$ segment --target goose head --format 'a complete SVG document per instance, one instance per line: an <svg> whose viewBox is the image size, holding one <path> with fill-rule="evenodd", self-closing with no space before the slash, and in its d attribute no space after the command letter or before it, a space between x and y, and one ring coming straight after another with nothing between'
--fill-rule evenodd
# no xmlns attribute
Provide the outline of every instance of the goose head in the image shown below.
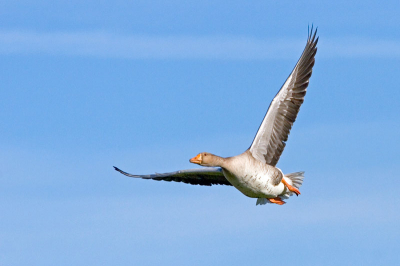
<svg viewBox="0 0 400 266"><path fill-rule="evenodd" d="M221 160L222 158L220 157L207 152L202 152L197 155L189 160L192 163L197 164L203 166L214 167L221 166Z"/></svg>

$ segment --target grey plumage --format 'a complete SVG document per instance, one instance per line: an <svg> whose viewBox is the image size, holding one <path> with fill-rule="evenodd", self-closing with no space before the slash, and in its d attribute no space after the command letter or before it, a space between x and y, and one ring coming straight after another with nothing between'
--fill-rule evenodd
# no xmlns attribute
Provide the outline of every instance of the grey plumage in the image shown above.
<svg viewBox="0 0 400 266"><path fill-rule="evenodd" d="M316 37L317 30L312 29L308 36L306 47L292 72L271 103L265 116L250 147L244 154L233 157L230 159L243 157L234 163L224 165L220 164L205 164L205 166L218 166L199 169L182 170L168 173L147 175L133 175L125 172L116 167L113 167L119 172L130 177L157 180L171 181L188 183L188 184L209 186L214 185L233 185L227 179L219 166L221 166L226 174L231 177L234 186L246 195L254 197L270 197L280 195L285 195L290 192L281 192L285 189L282 183L283 174L279 169L275 167L282 153L289 134L304 99L315 61L315 57L317 50L318 37ZM304 177L303 172L286 175L287 179L297 188L301 185ZM261 192L264 189L268 189L269 183L269 179L273 185L271 191L275 189L274 193ZM230 158L224 158L213 156L220 158L219 161L224 162L228 162ZM236 170L237 174L229 173L227 167ZM265 201L257 201L258 204L264 204ZM202 165L201 162L193 161L195 163ZM265 188L258 187L261 183ZM264 177L258 181L254 179ZM271 166L273 172L268 168ZM277 192L280 188L282 191ZM267 168L265 164L269 165Z"/></svg>
<svg viewBox="0 0 400 266"><path fill-rule="evenodd" d="M231 185L226 179L222 173L222 169L220 168L210 167L198 169L191 169L175 171L176 172L162 173L163 174L158 173L150 175L133 175L125 172L114 166L115 170L127 176L136 178L149 179L160 181L170 181L181 182L190 184L195 185L202 185L206 186L217 185Z"/></svg>
<svg viewBox="0 0 400 266"><path fill-rule="evenodd" d="M292 72L280 90L271 103L269 108L249 149L252 154L255 158L272 166L276 165L283 151L291 129L299 111L300 107L304 100L309 81L315 61L315 57L317 50L318 37L316 38L317 30L311 29L308 38L306 46L300 58Z"/></svg>

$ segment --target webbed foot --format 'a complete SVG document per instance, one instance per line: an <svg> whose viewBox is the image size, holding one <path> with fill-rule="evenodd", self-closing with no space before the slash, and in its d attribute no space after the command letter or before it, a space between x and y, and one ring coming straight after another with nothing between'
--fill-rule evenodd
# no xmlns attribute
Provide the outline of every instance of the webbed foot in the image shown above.
<svg viewBox="0 0 400 266"><path fill-rule="evenodd" d="M281 199L280 197L275 197L277 198L273 198L267 199L272 203L276 203L274 204L282 205L286 203L286 202Z"/></svg>
<svg viewBox="0 0 400 266"><path fill-rule="evenodd" d="M294 192L297 196L301 194L299 190L295 187L290 185L285 181L287 180L282 179L282 183L290 190L288 191Z"/></svg>

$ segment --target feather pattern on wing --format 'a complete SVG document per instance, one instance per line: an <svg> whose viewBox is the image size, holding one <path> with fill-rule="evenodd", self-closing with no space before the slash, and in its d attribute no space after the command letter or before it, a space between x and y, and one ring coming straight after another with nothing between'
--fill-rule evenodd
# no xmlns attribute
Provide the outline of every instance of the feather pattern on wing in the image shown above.
<svg viewBox="0 0 400 266"><path fill-rule="evenodd" d="M308 37L306 46L300 58L292 72L280 90L271 103L269 108L249 149L254 158L269 165L275 166L277 163L283 151L291 129L299 111L300 107L303 102L312 72L315 61L315 57L317 50L318 37L316 38L317 29L314 33L312 27Z"/></svg>
<svg viewBox="0 0 400 266"><path fill-rule="evenodd" d="M181 182L194 185L202 185L206 186L217 185L231 185L227 179L224 176L221 168L210 167L199 169L195 169L181 170L173 172L165 173L159 173L148 175L133 175L125 172L114 166L115 170L127 176L131 177L147 179L157 180Z"/></svg>

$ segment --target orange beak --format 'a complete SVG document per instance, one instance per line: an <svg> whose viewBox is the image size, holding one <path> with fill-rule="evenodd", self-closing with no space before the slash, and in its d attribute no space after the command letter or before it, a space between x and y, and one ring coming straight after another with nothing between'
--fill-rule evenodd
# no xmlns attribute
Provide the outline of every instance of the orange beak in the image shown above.
<svg viewBox="0 0 400 266"><path fill-rule="evenodd" d="M202 158L201 154L198 154L196 157L192 158L188 161L192 162L190 163L201 164L202 160Z"/></svg>

